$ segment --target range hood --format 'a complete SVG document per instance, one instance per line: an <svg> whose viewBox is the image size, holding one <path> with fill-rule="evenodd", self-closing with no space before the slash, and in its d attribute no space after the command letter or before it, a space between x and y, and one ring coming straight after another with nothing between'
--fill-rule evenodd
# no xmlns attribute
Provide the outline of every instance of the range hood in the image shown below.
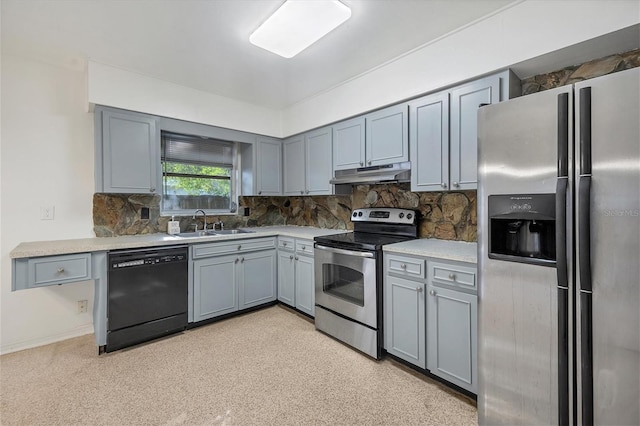
<svg viewBox="0 0 640 426"><path fill-rule="evenodd" d="M334 179L329 180L331 184L339 185L344 184L378 184L385 183L406 182L410 181L410 162L398 163L380 166L375 166L336 171Z"/></svg>

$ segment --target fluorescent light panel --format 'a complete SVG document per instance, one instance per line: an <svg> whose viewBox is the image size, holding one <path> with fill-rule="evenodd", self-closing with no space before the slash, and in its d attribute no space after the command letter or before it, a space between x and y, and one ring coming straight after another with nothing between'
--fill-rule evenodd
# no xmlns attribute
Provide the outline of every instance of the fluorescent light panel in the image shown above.
<svg viewBox="0 0 640 426"><path fill-rule="evenodd" d="M249 39L252 44L286 58L292 58L351 17L351 9L339 1L319 0L288 0L257 29L251 34Z"/></svg>

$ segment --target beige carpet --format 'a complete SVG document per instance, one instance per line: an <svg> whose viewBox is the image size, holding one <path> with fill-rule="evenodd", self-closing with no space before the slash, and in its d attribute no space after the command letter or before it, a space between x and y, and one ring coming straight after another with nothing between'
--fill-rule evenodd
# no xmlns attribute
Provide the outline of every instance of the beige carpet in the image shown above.
<svg viewBox="0 0 640 426"><path fill-rule="evenodd" d="M179 335L98 357L92 336L85 336L0 357L1 403L1 425L252 425L356 425L473 425L477 423L476 409L471 402L436 383L388 360L377 362L316 331L312 323L285 308L276 306L188 331Z"/></svg>

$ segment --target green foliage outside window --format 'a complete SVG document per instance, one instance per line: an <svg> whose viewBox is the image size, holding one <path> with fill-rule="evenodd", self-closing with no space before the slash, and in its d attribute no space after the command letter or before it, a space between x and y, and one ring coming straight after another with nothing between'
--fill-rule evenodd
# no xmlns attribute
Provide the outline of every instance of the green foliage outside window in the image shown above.
<svg viewBox="0 0 640 426"><path fill-rule="evenodd" d="M231 168L170 162L163 162L164 174L165 194L184 195L213 195L229 197L231 192ZM177 175L191 175L189 176L175 176Z"/></svg>

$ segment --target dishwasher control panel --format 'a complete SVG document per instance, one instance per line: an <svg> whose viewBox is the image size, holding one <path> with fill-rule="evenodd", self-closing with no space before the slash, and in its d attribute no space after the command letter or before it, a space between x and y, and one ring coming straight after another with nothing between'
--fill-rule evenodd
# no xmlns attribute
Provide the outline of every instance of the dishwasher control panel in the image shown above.
<svg viewBox="0 0 640 426"><path fill-rule="evenodd" d="M188 253L186 248L179 250L159 250L147 251L141 250L125 252L112 253L109 258L109 263L110 269L119 269L135 267L148 266L180 262L186 262L188 259Z"/></svg>

